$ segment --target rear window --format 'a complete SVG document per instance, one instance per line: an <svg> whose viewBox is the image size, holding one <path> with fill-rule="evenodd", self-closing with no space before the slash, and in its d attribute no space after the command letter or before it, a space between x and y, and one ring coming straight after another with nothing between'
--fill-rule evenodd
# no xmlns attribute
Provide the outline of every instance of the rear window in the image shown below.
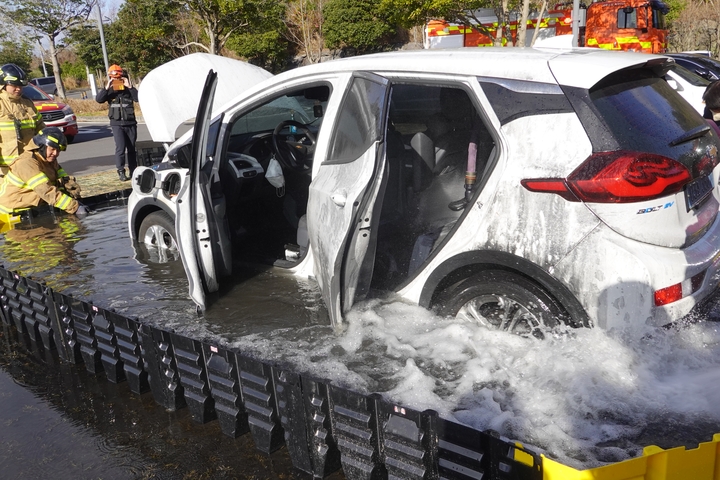
<svg viewBox="0 0 720 480"><path fill-rule="evenodd" d="M55 83L55 81L54 77L45 77L47 78L42 78L36 79L37 84L40 85L46 85L50 84Z"/></svg>
<svg viewBox="0 0 720 480"><path fill-rule="evenodd" d="M597 141L593 143L594 150L605 150L609 148L598 148L602 143L604 147L616 142L616 149L622 149L659 154L679 161L689 167L694 166L706 153L707 149L720 144L720 140L713 131L700 135L688 135L694 131L700 131L709 124L698 113L661 78L645 70L619 72L608 78L589 91L589 100L600 118L600 123L613 138L614 142L601 139L602 132L587 132Z"/></svg>

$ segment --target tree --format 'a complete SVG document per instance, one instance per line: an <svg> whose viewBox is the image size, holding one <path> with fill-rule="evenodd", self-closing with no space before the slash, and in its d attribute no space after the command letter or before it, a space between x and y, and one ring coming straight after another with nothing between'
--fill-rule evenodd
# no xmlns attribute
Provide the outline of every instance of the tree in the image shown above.
<svg viewBox="0 0 720 480"><path fill-rule="evenodd" d="M0 43L0 65L11 63L15 64L26 72L31 71L32 51L32 45L26 40L17 41L5 40Z"/></svg>
<svg viewBox="0 0 720 480"><path fill-rule="evenodd" d="M286 29L283 19L285 17L286 5L280 2L266 2L262 9L258 9L254 16L254 21L241 31L231 35L225 45L228 50L232 50L238 55L247 59L252 63L274 72L281 70L287 65L287 59L289 55L289 45L285 37Z"/></svg>
<svg viewBox="0 0 720 480"><path fill-rule="evenodd" d="M207 37L207 45L197 42L192 43L212 54L219 54L231 36L242 31L257 21L260 12L277 4L280 0L172 0L176 5L189 11L198 17L203 27L204 32Z"/></svg>
<svg viewBox="0 0 720 480"><path fill-rule="evenodd" d="M327 0L294 0L289 3L285 17L286 34L286 38L291 42L299 47L301 53L304 53L307 62L311 64L320 63L325 43L323 32L323 25L324 21L322 11L324 5Z"/></svg>
<svg viewBox="0 0 720 480"><path fill-rule="evenodd" d="M25 27L32 32L32 36L42 36L48 40L49 46L49 55L51 59L59 96L65 98L65 93L60 72L58 57L59 37L72 28L83 23L87 19L95 0L6 0L7 5L5 13L15 25Z"/></svg>
<svg viewBox="0 0 720 480"><path fill-rule="evenodd" d="M326 45L331 48L348 48L355 49L361 53L381 49L385 40L395 33L394 26L389 22L387 17L382 16L381 0L355 0L351 2L344 0L328 0L323 7L324 30Z"/></svg>
<svg viewBox="0 0 720 480"><path fill-rule="evenodd" d="M154 68L180 55L174 40L174 36L177 30L176 21L180 12L179 6L173 2L158 2L154 0L127 0L122 6L118 12L116 20L107 27L108 45L108 53L111 63L118 63L136 75L141 77Z"/></svg>
<svg viewBox="0 0 720 480"><path fill-rule="evenodd" d="M671 51L707 50L712 52L716 59L720 54L720 0L688 0L683 3L675 2L671 4L673 8L667 18L671 20L669 40Z"/></svg>
<svg viewBox="0 0 720 480"><path fill-rule="evenodd" d="M104 70L104 61L99 32L98 28L88 23L80 26L75 27L69 31L66 40L69 46L70 44L77 55L90 70Z"/></svg>

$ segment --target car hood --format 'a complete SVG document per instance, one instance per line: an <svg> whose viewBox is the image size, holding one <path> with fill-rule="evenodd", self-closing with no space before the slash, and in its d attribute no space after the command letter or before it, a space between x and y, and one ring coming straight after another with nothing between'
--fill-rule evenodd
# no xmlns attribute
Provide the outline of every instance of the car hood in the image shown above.
<svg viewBox="0 0 720 480"><path fill-rule="evenodd" d="M214 105L219 106L228 102L255 85L274 75L261 68L242 61L220 56L203 53L194 53L171 61L152 70L142 81L138 90L140 108L153 141L164 143L173 143L176 139L175 133L180 125L195 117L207 72L211 69L218 73L218 84L214 99Z"/></svg>

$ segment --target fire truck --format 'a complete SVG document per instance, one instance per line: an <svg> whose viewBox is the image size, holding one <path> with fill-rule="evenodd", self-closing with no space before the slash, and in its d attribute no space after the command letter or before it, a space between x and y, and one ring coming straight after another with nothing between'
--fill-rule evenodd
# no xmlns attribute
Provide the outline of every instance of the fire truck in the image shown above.
<svg viewBox="0 0 720 480"><path fill-rule="evenodd" d="M666 51L668 33L665 22L665 15L668 11L668 6L659 0L604 0L581 6L579 10L579 36L577 46L652 53L661 53ZM451 48L477 46L494 46L499 20L492 9L482 9L474 12L474 16L478 21L464 25L451 23L441 20L431 20L426 25L424 42L426 48ZM539 19L537 14L527 19L526 46L530 46L535 29L539 29L537 38L543 40L553 36L572 35L572 4L557 4ZM502 45L516 44L517 27L520 21L519 14L510 15L510 22L502 27L501 34Z"/></svg>

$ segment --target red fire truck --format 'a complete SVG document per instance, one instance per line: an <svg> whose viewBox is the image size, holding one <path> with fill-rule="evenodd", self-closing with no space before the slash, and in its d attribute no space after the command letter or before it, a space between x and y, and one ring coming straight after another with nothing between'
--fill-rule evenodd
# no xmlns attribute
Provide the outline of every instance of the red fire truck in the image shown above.
<svg viewBox="0 0 720 480"><path fill-rule="evenodd" d="M593 47L614 50L639 51L650 53L661 53L667 51L667 31L664 18L669 8L659 0L606 0L595 2L586 7L579 9L579 33L578 46ZM450 48L476 46L493 46L499 25L492 9L477 11L475 16L479 22L465 25L449 23L443 20L432 20L426 25L425 40L425 48ZM535 29L539 27L538 38L543 39L556 36L572 34L572 4L558 4L540 18L534 17L527 20L526 45L530 45ZM519 19L516 14L501 32L502 44L515 43Z"/></svg>

